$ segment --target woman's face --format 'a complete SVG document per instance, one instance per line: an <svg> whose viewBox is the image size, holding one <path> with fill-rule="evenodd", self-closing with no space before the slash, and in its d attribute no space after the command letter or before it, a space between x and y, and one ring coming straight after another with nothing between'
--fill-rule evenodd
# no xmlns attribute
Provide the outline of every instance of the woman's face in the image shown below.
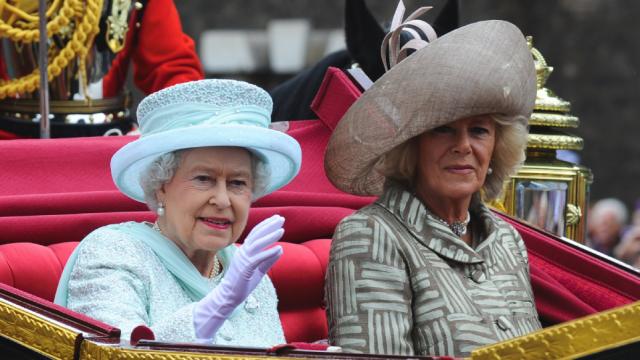
<svg viewBox="0 0 640 360"><path fill-rule="evenodd" d="M164 235L175 242L189 257L197 251L217 251L237 241L246 226L252 195L253 179L250 153L245 149L230 147L209 147L184 151L181 155L180 163L172 179L161 187L157 195L165 207L165 215L159 219Z"/></svg>
<svg viewBox="0 0 640 360"><path fill-rule="evenodd" d="M420 135L418 141L418 153L416 190L420 194L427 194L444 198L457 199L469 197L480 189L484 183L495 145L496 127L495 122L488 116L484 115L461 119L428 131Z"/></svg>

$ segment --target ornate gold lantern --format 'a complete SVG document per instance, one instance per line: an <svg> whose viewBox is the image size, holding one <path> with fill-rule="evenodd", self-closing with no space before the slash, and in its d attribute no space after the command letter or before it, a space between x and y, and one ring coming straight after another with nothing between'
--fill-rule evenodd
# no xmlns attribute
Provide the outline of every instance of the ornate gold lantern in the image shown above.
<svg viewBox="0 0 640 360"><path fill-rule="evenodd" d="M586 212L588 207L589 189L593 179L591 171L586 167L557 159L556 150L582 150L583 146L582 138L566 133L565 129L578 127L579 122L578 118L569 114L570 103L558 97L550 90L545 87L546 82L553 69L548 65L540 52L532 46L532 38L527 37L535 61L537 74L537 93L535 106L530 121L530 133L528 138L526 162L517 174L513 176L506 185L503 204L507 213L529 222L557 235L567 237L581 243L585 240Z"/></svg>

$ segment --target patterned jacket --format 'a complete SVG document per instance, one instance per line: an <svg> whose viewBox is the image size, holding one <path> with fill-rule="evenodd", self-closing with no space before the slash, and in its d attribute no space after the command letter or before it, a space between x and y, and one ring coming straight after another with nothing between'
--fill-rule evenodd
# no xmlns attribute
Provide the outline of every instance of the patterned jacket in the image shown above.
<svg viewBox="0 0 640 360"><path fill-rule="evenodd" d="M405 355L468 356L474 348L526 334L541 327L535 307L530 283L527 252L522 238L509 224L495 216L475 197L471 207L472 223L484 237L474 249L459 238L445 225L435 219L418 198L398 186L390 186L375 203L358 211L341 222L336 230L332 244L325 288L330 344L341 346L346 352Z"/></svg>

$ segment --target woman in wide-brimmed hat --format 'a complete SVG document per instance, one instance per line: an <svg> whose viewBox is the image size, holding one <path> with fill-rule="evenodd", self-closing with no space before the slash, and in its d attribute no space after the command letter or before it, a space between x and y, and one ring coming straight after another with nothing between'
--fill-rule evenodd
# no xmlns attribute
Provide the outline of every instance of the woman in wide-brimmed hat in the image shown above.
<svg viewBox="0 0 640 360"><path fill-rule="evenodd" d="M56 296L57 303L120 328L125 339L138 324L150 327L158 340L185 342L192 341L249 346L271 346L285 341L277 310L277 298L272 284L265 274L283 253L280 246L267 248L283 236L284 217L275 215L254 227L240 247L234 246L246 227L251 202L287 184L298 173L301 157L299 144L285 133L269 129L272 102L268 94L256 86L234 80L203 80L173 86L150 95L141 102L138 109L141 137L120 149L112 158L111 169L114 182L125 195L147 204L158 215L156 223L130 222L102 227L89 234L73 253L64 270Z"/></svg>
<svg viewBox="0 0 640 360"><path fill-rule="evenodd" d="M338 188L354 194L381 195L377 201L343 220L334 234L326 283L330 342L350 352L409 355L436 355L467 356L476 347L512 338L540 328L530 283L526 247L515 229L492 213L482 202L497 198L505 181L524 160L528 120L533 108L536 90L536 77L533 60L523 35L514 25L503 21L484 21L465 26L435 40L431 30L431 42L393 67L357 100L344 116L332 135L326 151L325 168L330 179ZM397 56L391 48L391 63Z"/></svg>

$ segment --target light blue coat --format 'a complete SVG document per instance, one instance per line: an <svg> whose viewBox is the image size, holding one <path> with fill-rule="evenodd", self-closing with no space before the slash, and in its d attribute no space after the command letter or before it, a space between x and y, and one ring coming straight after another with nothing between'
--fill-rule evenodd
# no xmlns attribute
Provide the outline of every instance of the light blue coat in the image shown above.
<svg viewBox="0 0 640 360"><path fill-rule="evenodd" d="M80 244L67 263L56 296L56 303L122 329L122 339L128 340L131 332L137 325L145 325L151 328L159 341L185 342L196 342L193 320L193 311L195 302L220 283L224 273L210 280L202 277L179 249L170 241L149 228L146 224L132 222L102 227L89 234ZM265 276L253 293L232 314L222 326L212 341L216 344L261 347L268 347L285 342L282 328L277 311L277 297L271 281ZM226 268L235 251L235 246L228 246L220 260Z"/></svg>

